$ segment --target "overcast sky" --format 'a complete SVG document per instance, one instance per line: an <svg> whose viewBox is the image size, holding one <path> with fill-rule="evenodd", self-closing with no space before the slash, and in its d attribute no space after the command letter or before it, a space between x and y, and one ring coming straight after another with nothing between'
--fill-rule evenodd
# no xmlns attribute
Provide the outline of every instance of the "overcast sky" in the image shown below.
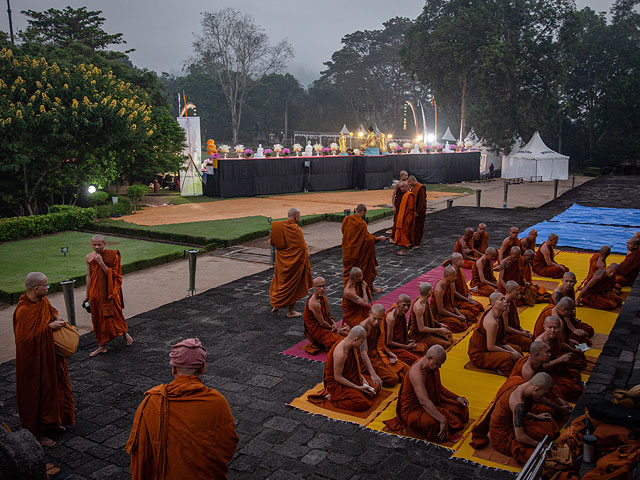
<svg viewBox="0 0 640 480"><path fill-rule="evenodd" d="M387 0L238 0L222 2L211 0L11 0L14 31L26 28L26 18L19 11L31 9L39 11L54 8L62 9L70 4L74 9L85 5L89 10L100 10L106 19L104 27L108 33L123 33L128 47L136 50L129 55L134 64L160 73L164 71L179 74L191 53L194 34L200 32L200 13L204 11L212 12L230 6L253 16L257 23L265 28L274 43L285 37L294 47L295 57L286 70L294 74L305 87L318 77L324 62L330 59L332 53L341 48L341 38L346 34L359 30L381 29L383 22L395 16L417 18L425 2L421 0L403 0L391 2ZM587 5L597 11L609 11L613 0L577 0L578 9ZM7 14L3 0L0 12L0 30L9 31Z"/></svg>

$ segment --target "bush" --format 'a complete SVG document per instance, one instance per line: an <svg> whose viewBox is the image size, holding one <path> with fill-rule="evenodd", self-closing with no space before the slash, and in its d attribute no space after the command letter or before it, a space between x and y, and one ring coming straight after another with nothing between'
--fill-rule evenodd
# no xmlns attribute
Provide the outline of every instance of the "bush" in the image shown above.
<svg viewBox="0 0 640 480"><path fill-rule="evenodd" d="M132 185L127 188L127 194L133 202L136 211L138 203L144 196L148 191L148 187L145 185Z"/></svg>
<svg viewBox="0 0 640 480"><path fill-rule="evenodd" d="M97 218L102 218L109 217L113 213L117 213L121 215L127 215L131 214L133 208L131 200L127 197L122 196L118 196L118 204L110 204L100 205L96 207Z"/></svg>
<svg viewBox="0 0 640 480"><path fill-rule="evenodd" d="M86 202L87 206L91 206L91 207L103 204L108 200L109 196L108 192L101 191L97 191L93 193L87 194L86 198Z"/></svg>
<svg viewBox="0 0 640 480"><path fill-rule="evenodd" d="M13 217L0 220L0 241L10 241L63 231L81 229L92 223L96 215L95 209L91 208L83 208L65 205L55 205L50 208L51 213L44 215L38 215L18 217Z"/></svg>

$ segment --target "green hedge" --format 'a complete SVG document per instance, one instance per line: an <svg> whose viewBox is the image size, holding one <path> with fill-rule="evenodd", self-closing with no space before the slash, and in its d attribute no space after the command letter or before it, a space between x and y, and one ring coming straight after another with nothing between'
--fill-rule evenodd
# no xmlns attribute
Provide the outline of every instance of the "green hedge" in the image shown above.
<svg viewBox="0 0 640 480"><path fill-rule="evenodd" d="M116 204L110 203L112 204L98 205L96 208L97 217L102 218L109 217L113 213L117 213L121 215L128 215L132 213L133 207L131 200L125 196L118 196L118 203Z"/></svg>
<svg viewBox="0 0 640 480"><path fill-rule="evenodd" d="M44 215L37 215L0 219L0 241L10 241L63 231L81 229L92 223L96 216L96 212L94 208L83 208L65 205L55 205L50 208L51 213Z"/></svg>

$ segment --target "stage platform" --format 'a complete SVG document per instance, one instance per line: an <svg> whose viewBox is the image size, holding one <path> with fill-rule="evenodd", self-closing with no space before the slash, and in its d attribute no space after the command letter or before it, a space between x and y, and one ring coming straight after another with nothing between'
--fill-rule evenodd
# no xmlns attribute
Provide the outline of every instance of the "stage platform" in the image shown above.
<svg viewBox="0 0 640 480"><path fill-rule="evenodd" d="M402 154L371 156L273 157L261 159L219 159L218 166L213 175L207 174L203 190L205 195L216 197L227 198L314 191L346 190L355 188L371 190L384 188L390 186L400 170L405 170L416 177L420 183L455 183L479 179L480 152L464 152L462 153L416 154Z"/></svg>

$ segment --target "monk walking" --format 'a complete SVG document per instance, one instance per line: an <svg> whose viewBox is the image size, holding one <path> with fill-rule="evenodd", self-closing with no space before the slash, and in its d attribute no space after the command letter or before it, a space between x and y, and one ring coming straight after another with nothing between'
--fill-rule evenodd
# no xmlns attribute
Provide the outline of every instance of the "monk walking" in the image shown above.
<svg viewBox="0 0 640 480"><path fill-rule="evenodd" d="M466 228L464 234L457 241L454 247L454 253L461 254L464 261L464 268L468 268L471 269L476 259L480 257L480 255L475 255L470 245L472 238L474 233L472 228Z"/></svg>
<svg viewBox="0 0 640 480"><path fill-rule="evenodd" d="M419 344L423 344L429 347L435 345L439 345L446 349L450 347L453 343L451 331L447 328L442 326L434 319L429 302L432 292L432 285L428 282L424 282L419 285L420 296L415 299L410 309L410 318L409 323L408 338Z"/></svg>
<svg viewBox="0 0 640 480"><path fill-rule="evenodd" d="M474 264L472 268L471 286L470 291L486 297L488 297L499 287L493 271L493 263L497 258L497 251L492 247L488 247L485 252Z"/></svg>
<svg viewBox="0 0 640 480"><path fill-rule="evenodd" d="M616 276L619 269L619 265L615 263L611 263L605 270L596 271L591 279L582 289L576 301L576 305L584 304L593 308L605 310L613 310L617 308L621 305L623 300L616 286Z"/></svg>
<svg viewBox="0 0 640 480"><path fill-rule="evenodd" d="M391 240L393 240L395 233L395 227L397 215L401 202L405 192L400 189L400 184L403 182L407 182L408 178L408 174L405 170L401 170L399 174L400 179L394 186L391 203L393 211L393 225L391 230L386 233L391 233Z"/></svg>
<svg viewBox="0 0 640 480"><path fill-rule="evenodd" d="M516 301L520 294L520 287L518 283L514 281L508 281L506 285L506 291L505 298L507 302L507 310L503 313L504 329L504 342L512 345L516 345L523 351L529 351L533 336L529 331L522 329L520 322Z"/></svg>
<svg viewBox="0 0 640 480"><path fill-rule="evenodd" d="M65 358L56 354L52 333L63 326L65 322L46 297L49 286L47 277L41 272L31 272L25 278L26 293L21 296L13 315L13 322L16 350L16 400L22 427L30 431L43 446L50 447L55 445L55 441L44 435L64 430L63 425L75 425L74 401Z"/></svg>
<svg viewBox="0 0 640 480"><path fill-rule="evenodd" d="M395 244L401 247L395 254L403 256L407 254L415 235L414 227L416 211L416 197L408 192L408 183L403 181L400 184L399 188L403 193L402 199L399 206L394 227L394 235L393 239Z"/></svg>
<svg viewBox="0 0 640 480"><path fill-rule="evenodd" d="M369 233L365 219L367 211L367 207L363 204L359 204L356 208L355 213L347 217L343 220L341 229L342 233L343 283L347 283L351 269L356 266L361 269L363 273L363 277L367 284L377 293L383 290L374 287L373 283L377 275L377 263L375 252L375 243L386 239L385 236L375 236Z"/></svg>
<svg viewBox="0 0 640 480"><path fill-rule="evenodd" d="M472 236L473 245L473 249L479 257L484 254L489 245L489 235L487 231L487 227L485 223L480 223L477 228L476 232Z"/></svg>
<svg viewBox="0 0 640 480"><path fill-rule="evenodd" d="M372 300L371 291L368 284L364 281L362 271L356 267L352 267L350 274L349 279L344 288L342 301L343 317L343 321L346 326L351 327L357 325L365 319L369 314Z"/></svg>
<svg viewBox="0 0 640 480"><path fill-rule="evenodd" d="M469 420L469 414L468 401L445 388L441 382L439 369L446 359L446 352L440 345L434 345L412 366L404 380L398 396L396 411L397 417L386 422L387 426L393 431L407 427L425 436L428 441L437 441L444 442L453 439L454 432L460 431Z"/></svg>
<svg viewBox="0 0 640 480"><path fill-rule="evenodd" d="M498 252L498 261L502 262L503 258L510 252L513 247L521 248L520 241L518 238L519 228L514 226L510 228L509 235L508 237L504 239Z"/></svg>
<svg viewBox="0 0 640 480"><path fill-rule="evenodd" d="M537 239L537 235L538 233L536 229L531 229L528 234L528 235L520 239L520 247L523 252L530 249L535 252Z"/></svg>
<svg viewBox="0 0 640 480"><path fill-rule="evenodd" d="M206 365L206 350L197 337L181 341L173 346L169 355L174 380L168 384L161 384L147 391L144 399L136 411L126 449L131 456L131 480L161 479L174 480L204 478L227 478L228 464L232 459L238 443L233 417L225 397L217 391L204 385L201 379Z"/></svg>
<svg viewBox="0 0 640 480"><path fill-rule="evenodd" d="M422 344L418 345L415 341L408 338L408 331L406 314L409 309L411 304L411 300L409 296L405 294L401 294L398 298L397 303L388 310L385 317L385 344L398 358L409 366L416 362L420 357L419 353L424 353L426 347Z"/></svg>
<svg viewBox="0 0 640 480"><path fill-rule="evenodd" d="M455 288L455 283L457 276L456 269L450 265L444 268L444 276L436 285L430 305L435 320L446 327L453 333L463 332L468 328L467 319L455 306L454 302Z"/></svg>
<svg viewBox="0 0 640 480"><path fill-rule="evenodd" d="M426 187L417 181L416 177L412 175L408 177L408 182L411 187L411 193L415 198L415 210L414 233L412 243L414 249L420 248L424 231L427 208L427 196Z"/></svg>
<svg viewBox="0 0 640 480"><path fill-rule="evenodd" d="M616 282L620 287L631 286L635 281L640 270L640 238L636 237L635 234L627 243L627 253L624 260L620 264L616 277Z"/></svg>
<svg viewBox="0 0 640 480"><path fill-rule="evenodd" d="M326 280L322 277L316 277L313 282L313 293L309 297L305 305L303 317L305 328L305 335L312 344L327 351L345 335L348 331L348 327L342 328L337 326L331 314L325 293L326 289Z"/></svg>
<svg viewBox="0 0 640 480"><path fill-rule="evenodd" d="M133 339L128 333L128 328L123 313L124 305L122 291L122 278L120 253L116 250L106 249L106 242L104 236L95 234L92 238L93 251L85 256L87 265L86 286L86 293L83 303L88 301L90 309L93 328L99 348L90 353L90 358L107 351L107 343L120 335L124 337L127 347L133 343Z"/></svg>
<svg viewBox="0 0 640 480"><path fill-rule="evenodd" d="M569 270L566 266L556 263L555 260L554 248L558 242L558 236L553 233L549 235L548 240L543 243L537 251L533 260L533 272L542 277L557 278L561 278L564 273Z"/></svg>

